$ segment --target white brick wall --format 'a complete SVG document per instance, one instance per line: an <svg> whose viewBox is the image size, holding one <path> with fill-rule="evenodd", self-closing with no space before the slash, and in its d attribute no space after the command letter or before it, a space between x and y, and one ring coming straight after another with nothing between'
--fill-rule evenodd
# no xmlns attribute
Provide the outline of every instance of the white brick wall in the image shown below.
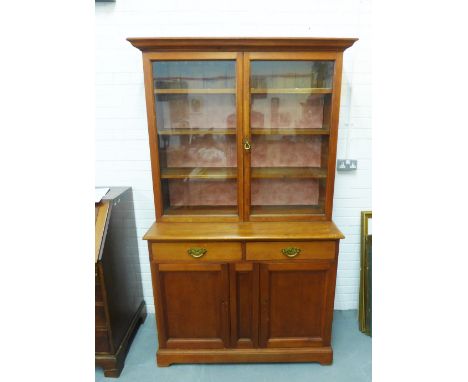
<svg viewBox="0 0 468 382"><path fill-rule="evenodd" d="M359 41L345 53L338 148L338 158L358 158L358 171L351 173L337 173L333 216L336 223L347 237L341 243L335 305L335 309L356 309L358 305L360 211L371 209L371 115L370 0L354 0L262 1L240 0L233 2L176 0L170 1L138 0L116 0L116 3L96 3L96 185L132 186L134 194L137 233L140 238L154 221L154 214L141 56L140 52L126 41L126 37L183 36L213 36L358 37ZM147 245L142 240L139 246L144 295L150 311L154 311Z"/></svg>

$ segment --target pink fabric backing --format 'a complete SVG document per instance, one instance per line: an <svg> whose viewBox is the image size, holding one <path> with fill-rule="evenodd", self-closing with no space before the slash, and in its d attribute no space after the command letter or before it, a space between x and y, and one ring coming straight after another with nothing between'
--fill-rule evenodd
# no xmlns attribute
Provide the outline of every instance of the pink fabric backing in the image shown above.
<svg viewBox="0 0 468 382"><path fill-rule="evenodd" d="M169 188L170 206L235 206L237 203L237 186L236 181L182 181L174 180L169 182Z"/></svg>
<svg viewBox="0 0 468 382"><path fill-rule="evenodd" d="M321 163L321 138L316 136L275 136L267 138L263 136L254 136L252 142L252 146L251 163L252 167L320 167Z"/></svg>
<svg viewBox="0 0 468 382"><path fill-rule="evenodd" d="M253 206L268 205L313 205L318 204L319 192L319 184L317 180L313 179L253 179L251 185L251 202Z"/></svg>
<svg viewBox="0 0 468 382"><path fill-rule="evenodd" d="M167 166L170 167L236 167L236 140L235 136L220 136L207 135L203 136L181 136L180 141L176 141L176 137L171 137L170 144L166 150Z"/></svg>
<svg viewBox="0 0 468 382"><path fill-rule="evenodd" d="M317 180L311 179L300 180L296 179L253 179L251 186L251 195L252 205L314 205L318 204L319 194L319 184ZM237 204L237 190L235 181L169 181L169 193L171 206L233 206Z"/></svg>

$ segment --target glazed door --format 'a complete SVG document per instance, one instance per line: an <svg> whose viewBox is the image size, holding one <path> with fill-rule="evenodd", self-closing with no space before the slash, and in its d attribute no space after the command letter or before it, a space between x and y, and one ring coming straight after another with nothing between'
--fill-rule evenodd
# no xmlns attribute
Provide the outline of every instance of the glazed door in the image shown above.
<svg viewBox="0 0 468 382"><path fill-rule="evenodd" d="M153 182L157 219L161 221L241 221L243 210L239 207L243 198L242 181L243 175L242 156L240 143L242 137L240 111L242 93L240 79L241 53L183 53L145 53L144 57L148 122L150 129L150 144L153 168Z"/></svg>
<svg viewBox="0 0 468 382"><path fill-rule="evenodd" d="M312 263L272 263L260 265L260 346L269 348L329 346L330 340L333 307L335 271L330 262L316 262Z"/></svg>
<svg viewBox="0 0 468 382"><path fill-rule="evenodd" d="M229 347L229 320L228 316L229 298L228 264L160 264L152 263L155 280L155 299L158 316L158 330L159 344L161 348L210 349Z"/></svg>
<svg viewBox="0 0 468 382"><path fill-rule="evenodd" d="M315 53L244 53L244 122L245 188L245 214L248 220L255 221L314 220L331 218L331 199L334 177L336 155L335 150L339 103L341 56L332 52L319 52Z"/></svg>

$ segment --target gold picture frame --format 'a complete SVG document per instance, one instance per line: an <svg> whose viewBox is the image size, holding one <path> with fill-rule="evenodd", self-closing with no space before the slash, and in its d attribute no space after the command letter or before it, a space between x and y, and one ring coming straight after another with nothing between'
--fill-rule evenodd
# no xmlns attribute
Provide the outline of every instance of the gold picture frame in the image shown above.
<svg viewBox="0 0 468 382"><path fill-rule="evenodd" d="M360 279L359 302L359 329L367 335L371 335L372 329L372 285L371 281L372 277L372 232L369 234L369 222L372 218L372 211L361 211L361 237L360 260Z"/></svg>

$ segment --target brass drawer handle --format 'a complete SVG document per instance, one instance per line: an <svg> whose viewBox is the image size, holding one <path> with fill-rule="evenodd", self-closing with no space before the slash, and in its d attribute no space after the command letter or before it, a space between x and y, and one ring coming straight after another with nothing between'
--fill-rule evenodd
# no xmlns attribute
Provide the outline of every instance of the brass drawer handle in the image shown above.
<svg viewBox="0 0 468 382"><path fill-rule="evenodd" d="M300 248L294 247L286 247L281 250L282 254L290 258L296 257L296 256L300 254L301 250Z"/></svg>
<svg viewBox="0 0 468 382"><path fill-rule="evenodd" d="M207 249L199 247L192 247L194 248L189 248L187 252L188 252L189 255L195 258L199 258L206 254L207 250Z"/></svg>

